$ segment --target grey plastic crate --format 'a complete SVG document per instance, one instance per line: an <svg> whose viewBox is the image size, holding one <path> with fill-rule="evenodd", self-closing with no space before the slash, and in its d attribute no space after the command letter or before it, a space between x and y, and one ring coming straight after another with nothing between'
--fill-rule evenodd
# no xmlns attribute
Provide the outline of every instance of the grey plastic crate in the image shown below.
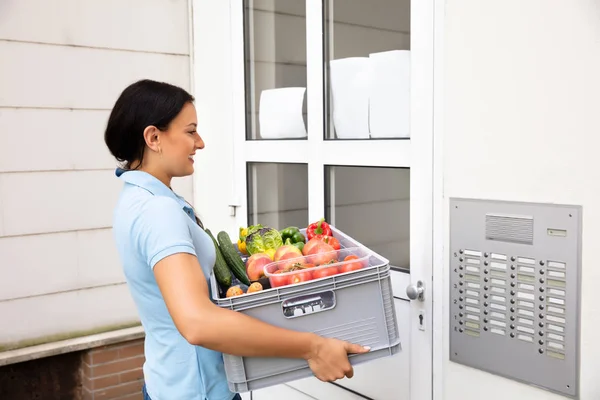
<svg viewBox="0 0 600 400"><path fill-rule="evenodd" d="M215 278L211 275L211 287L215 303L221 307L232 309L276 326L297 331L312 332L325 337L335 338L371 347L371 352L348 357L353 365L396 354L401 347L391 285L390 269L388 260L369 250L371 254L368 267L360 270L294 285L270 289L249 295L229 298L218 298L219 292ZM304 360L296 359L257 357L242 357L224 354L224 363L230 391L247 392L312 376L312 372ZM341 247L357 247L362 245L333 227L333 235L340 241Z"/></svg>

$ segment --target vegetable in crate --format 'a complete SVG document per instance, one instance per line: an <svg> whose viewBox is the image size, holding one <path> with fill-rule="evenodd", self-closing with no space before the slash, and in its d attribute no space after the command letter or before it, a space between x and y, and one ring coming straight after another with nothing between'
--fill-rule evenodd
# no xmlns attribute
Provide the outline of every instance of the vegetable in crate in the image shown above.
<svg viewBox="0 0 600 400"><path fill-rule="evenodd" d="M257 281L264 276L264 266L268 264L273 263L271 257L265 253L258 253L249 257L246 263L246 270L248 278L252 281Z"/></svg>
<svg viewBox="0 0 600 400"><path fill-rule="evenodd" d="M222 231L217 235L217 239L222 253L224 258L233 274L237 278L243 283L250 286L250 282L247 275L246 275L244 263L239 254L233 245L229 236L226 232Z"/></svg>
<svg viewBox="0 0 600 400"><path fill-rule="evenodd" d="M340 250L341 246L339 242L335 237L326 235L317 235L312 239L317 239L332 246L334 250Z"/></svg>
<svg viewBox="0 0 600 400"><path fill-rule="evenodd" d="M276 261L281 261L286 259L299 258L303 256L302 251L296 247L292 245L284 245L279 247L275 253L273 257L273 261L278 262Z"/></svg>
<svg viewBox="0 0 600 400"><path fill-rule="evenodd" d="M250 255L267 252L269 250L276 250L283 245L282 237L278 230L268 227L264 227L250 234L246 238L246 249Z"/></svg>
<svg viewBox="0 0 600 400"><path fill-rule="evenodd" d="M308 226L306 231L307 235L307 239L310 240L317 235L322 235L333 236L331 229L328 223L323 219L313 223Z"/></svg>
<svg viewBox="0 0 600 400"><path fill-rule="evenodd" d="M253 282L249 287L247 291L247 293L251 293L256 292L264 290L263 289L262 285L258 282Z"/></svg>
<svg viewBox="0 0 600 400"><path fill-rule="evenodd" d="M304 247L303 254L313 263L316 265L321 265L329 263L334 260L337 261L338 252L329 244L326 243L317 238L312 238Z"/></svg>
<svg viewBox="0 0 600 400"><path fill-rule="evenodd" d="M246 240L247 236L264 227L260 224L257 225L253 225L246 228L240 227L239 230L239 236L237 244L239 249L242 254L248 255Z"/></svg>
<svg viewBox="0 0 600 400"><path fill-rule="evenodd" d="M348 262L354 260L359 260L359 257L355 255L349 255L345 257L343 261L347 263L339 267L340 273L344 273L359 270L363 268L368 264L364 261L360 261Z"/></svg>
<svg viewBox="0 0 600 400"><path fill-rule="evenodd" d="M204 230L212 240L214 244L215 248L216 256L216 260L213 269L217 282L226 288L230 287L232 283L232 275L230 270L225 260L216 240L209 229Z"/></svg>
<svg viewBox="0 0 600 400"><path fill-rule="evenodd" d="M227 290L226 295L227 298L242 295L244 294L244 291L238 286L232 286Z"/></svg>
<svg viewBox="0 0 600 400"><path fill-rule="evenodd" d="M300 250L302 250L306 240L305 236L300 232L299 228L295 227L288 227L279 232L281 233L282 239L284 245L292 245L296 247Z"/></svg>

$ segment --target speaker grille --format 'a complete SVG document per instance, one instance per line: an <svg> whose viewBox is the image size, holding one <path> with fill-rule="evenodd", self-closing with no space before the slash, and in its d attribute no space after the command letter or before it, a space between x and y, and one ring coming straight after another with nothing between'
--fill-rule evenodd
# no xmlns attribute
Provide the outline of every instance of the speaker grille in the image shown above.
<svg viewBox="0 0 600 400"><path fill-rule="evenodd" d="M510 242L525 244L533 244L533 217L526 217L491 214L486 214L486 239L490 240Z"/></svg>

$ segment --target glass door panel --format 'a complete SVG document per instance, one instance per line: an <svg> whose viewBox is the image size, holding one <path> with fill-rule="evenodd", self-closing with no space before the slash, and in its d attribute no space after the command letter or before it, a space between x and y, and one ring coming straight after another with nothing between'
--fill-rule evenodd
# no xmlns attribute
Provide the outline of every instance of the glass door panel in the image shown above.
<svg viewBox="0 0 600 400"><path fill-rule="evenodd" d="M278 229L282 229L288 226L306 227L308 219L308 169L306 164L260 163L248 163L247 173L248 197L247 201L248 207L248 225L260 224Z"/></svg>
<svg viewBox="0 0 600 400"><path fill-rule="evenodd" d="M367 247L389 259L391 266L408 271L410 266L410 169L403 168L333 166L325 166L325 201L326 219L338 228L356 239Z"/></svg>
<svg viewBox="0 0 600 400"><path fill-rule="evenodd" d="M409 124L410 100L410 0L325 0L325 55L326 103L328 122L325 134L325 139L345 139L408 138L410 134Z"/></svg>
<svg viewBox="0 0 600 400"><path fill-rule="evenodd" d="M307 139L307 122L306 91L307 87L306 54L306 9L305 0L244 0L244 45L246 112L246 138L250 140L257 139Z"/></svg>

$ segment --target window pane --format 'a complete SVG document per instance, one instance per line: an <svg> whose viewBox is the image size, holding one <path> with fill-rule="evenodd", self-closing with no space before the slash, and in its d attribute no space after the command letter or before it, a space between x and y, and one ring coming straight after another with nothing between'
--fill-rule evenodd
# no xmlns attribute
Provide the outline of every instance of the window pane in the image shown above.
<svg viewBox="0 0 600 400"><path fill-rule="evenodd" d="M405 168L325 166L326 219L338 228L374 251L389 259L392 266L407 269L410 265L410 170Z"/></svg>
<svg viewBox="0 0 600 400"><path fill-rule="evenodd" d="M249 163L247 169L248 185L248 225L260 224L278 229L282 229L288 226L305 227L308 223L308 169L306 164Z"/></svg>
<svg viewBox="0 0 600 400"><path fill-rule="evenodd" d="M247 128L247 139L281 139L285 138L306 139L306 87L307 83L306 64L306 33L305 0L244 0L245 28L245 65Z"/></svg>
<svg viewBox="0 0 600 400"><path fill-rule="evenodd" d="M409 138L410 40L410 0L326 0L325 19L326 76L327 80L328 124L325 139Z"/></svg>

